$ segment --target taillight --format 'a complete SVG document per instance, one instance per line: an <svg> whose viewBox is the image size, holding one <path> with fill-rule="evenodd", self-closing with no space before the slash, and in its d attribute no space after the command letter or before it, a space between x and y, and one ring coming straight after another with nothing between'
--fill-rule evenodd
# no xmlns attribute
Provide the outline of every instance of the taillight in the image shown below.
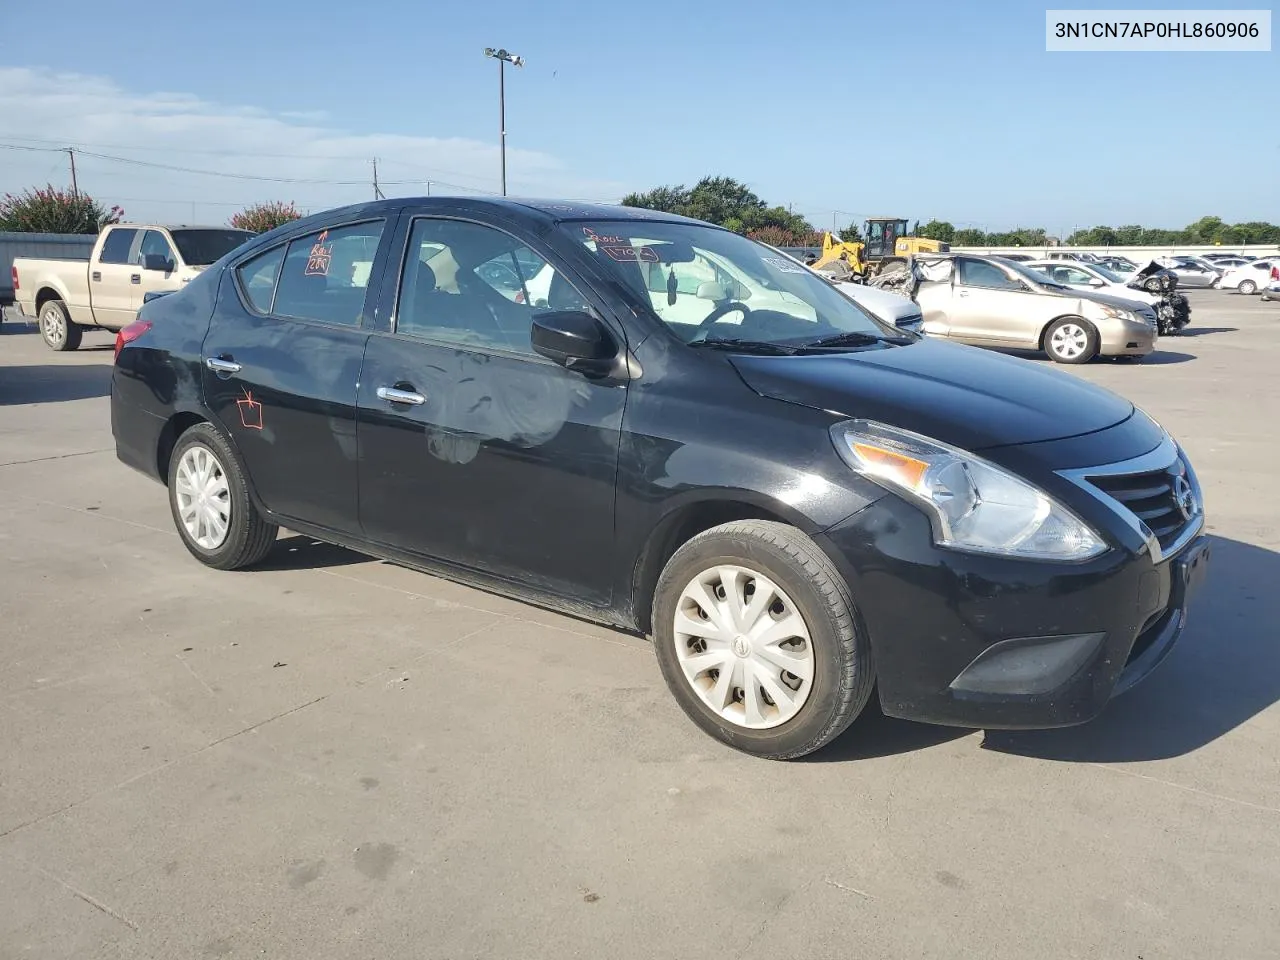
<svg viewBox="0 0 1280 960"><path fill-rule="evenodd" d="M151 329L153 323L143 320L136 320L118 331L115 342L114 355L117 359L122 348L127 344L137 339Z"/></svg>
<svg viewBox="0 0 1280 960"><path fill-rule="evenodd" d="M19 281L18 272L16 266L11 266L11 276L12 286L15 292L19 289Z"/></svg>

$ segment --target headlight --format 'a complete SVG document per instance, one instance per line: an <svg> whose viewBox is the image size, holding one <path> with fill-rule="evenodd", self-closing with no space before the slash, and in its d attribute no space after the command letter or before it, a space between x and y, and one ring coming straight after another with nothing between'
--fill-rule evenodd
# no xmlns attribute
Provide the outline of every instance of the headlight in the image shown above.
<svg viewBox="0 0 1280 960"><path fill-rule="evenodd" d="M1100 537L1081 520L1038 488L975 455L916 434L873 421L853 420L836 424L830 429L838 453L856 472L921 506L931 518L935 542L942 546L969 551L1040 560L1079 561L1099 555L1107 549Z"/></svg>
<svg viewBox="0 0 1280 960"><path fill-rule="evenodd" d="M1131 311L1103 304L1096 305L1098 310L1103 316L1124 320L1133 320L1137 319L1134 313Z"/></svg>

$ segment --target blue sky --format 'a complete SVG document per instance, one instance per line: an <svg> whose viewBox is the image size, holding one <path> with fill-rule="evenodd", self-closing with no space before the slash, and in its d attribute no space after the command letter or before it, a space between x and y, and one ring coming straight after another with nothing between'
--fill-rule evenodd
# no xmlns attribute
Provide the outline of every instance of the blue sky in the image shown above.
<svg viewBox="0 0 1280 960"><path fill-rule="evenodd" d="M367 197L368 157L381 156L382 179L444 181L473 190L497 190L497 65L481 55L484 46L505 46L528 60L506 78L511 192L616 199L627 190L721 174L743 179L769 202L790 204L820 226L875 215L939 218L988 229L1041 224L1053 232L1099 223L1180 226L1200 216L1280 221L1280 127L1277 123L1278 54L1052 54L1044 52L1044 3L988 2L811 5L712 0L621 4L490 0L475 4L373 0L360 4L286 0L121 8L98 2L6 3L0 26L8 36L39 37L56 16L59 42L8 44L0 82L0 143L45 147L66 143L129 159L228 173L357 183L277 184L155 169L84 156L78 163L83 187L104 199L122 198L130 217L221 219L243 201L278 196L312 209ZM65 177L65 157L36 150L0 150L0 191ZM394 183L388 193L422 193L422 183Z"/></svg>

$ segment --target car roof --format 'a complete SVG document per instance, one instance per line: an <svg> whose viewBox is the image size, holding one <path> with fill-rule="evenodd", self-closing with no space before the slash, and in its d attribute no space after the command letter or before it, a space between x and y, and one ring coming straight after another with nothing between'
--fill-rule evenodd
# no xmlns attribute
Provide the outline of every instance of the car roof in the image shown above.
<svg viewBox="0 0 1280 960"><path fill-rule="evenodd" d="M318 221L342 218L348 216L371 216L387 213L407 206L429 210L434 207L485 210L506 215L555 222L586 220L625 220L684 223L708 226L705 222L667 212L598 202L566 200L458 195L454 196L437 195L426 197L402 197L356 204L319 212L305 219Z"/></svg>

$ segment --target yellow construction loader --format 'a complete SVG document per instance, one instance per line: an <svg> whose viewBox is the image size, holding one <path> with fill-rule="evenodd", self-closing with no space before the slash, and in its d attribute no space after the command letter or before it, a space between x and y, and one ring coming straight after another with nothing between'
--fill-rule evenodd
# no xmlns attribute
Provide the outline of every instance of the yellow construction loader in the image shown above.
<svg viewBox="0 0 1280 960"><path fill-rule="evenodd" d="M848 272L864 281L882 273L905 269L908 257L920 253L937 253L949 251L949 244L939 241L907 235L907 220L896 218L872 218L865 221L863 233L866 240L844 241L829 232L824 234L821 256L811 265L814 269L826 272Z"/></svg>

